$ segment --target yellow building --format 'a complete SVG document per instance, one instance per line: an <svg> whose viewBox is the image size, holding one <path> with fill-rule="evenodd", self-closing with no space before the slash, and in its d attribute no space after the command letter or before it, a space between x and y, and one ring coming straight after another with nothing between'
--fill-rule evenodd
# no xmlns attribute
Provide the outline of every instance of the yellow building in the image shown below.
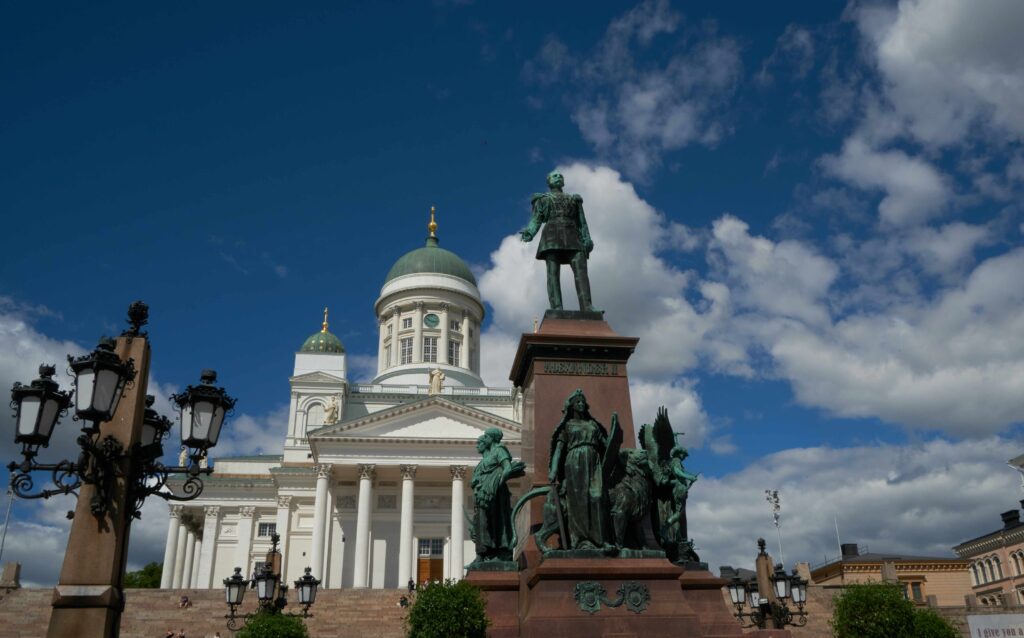
<svg viewBox="0 0 1024 638"><path fill-rule="evenodd" d="M1001 513L1003 524L1001 528L976 538L961 543L952 549L968 563L972 587L971 591L982 606L1003 606L1002 596L1008 593L1015 604L1024 604L1024 523L1021 519L1019 510L1015 509Z"/></svg>
<svg viewBox="0 0 1024 638"><path fill-rule="evenodd" d="M940 606L963 606L966 595L971 593L971 582L968 570L970 561L960 558L911 556L907 555L860 552L857 544L842 544L842 555L839 559L817 566L811 570L811 580L815 585L838 586L871 582L897 582L903 586L908 598L921 606L929 603L929 597L934 597L933 604Z"/></svg>

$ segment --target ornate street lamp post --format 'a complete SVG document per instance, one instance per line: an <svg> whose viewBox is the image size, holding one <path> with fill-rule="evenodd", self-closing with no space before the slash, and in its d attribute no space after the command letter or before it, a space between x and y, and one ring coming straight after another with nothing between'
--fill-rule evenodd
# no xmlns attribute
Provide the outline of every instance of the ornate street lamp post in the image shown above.
<svg viewBox="0 0 1024 638"><path fill-rule="evenodd" d="M258 613L268 613L307 618L311 616L309 609L314 603L320 581L311 575L311 568L306 566L304 576L293 582L298 595L298 602L302 608L302 614L282 612L287 605L287 585L281 584L279 543L280 537L277 533L271 535L272 547L266 556L266 560L257 570L252 580L247 579L241 575L241 567L235 567L233 575L222 580L225 587L225 601L229 608L229 613L226 617L228 630L235 631L244 626ZM245 591L249 586L256 589L258 600L258 606L255 612L239 615L236 610L242 603Z"/></svg>
<svg viewBox="0 0 1024 638"><path fill-rule="evenodd" d="M774 629L784 629L787 625L798 626L806 625L807 615L804 609L807 582L799 577L794 569L791 575L787 575L780 564L769 577L774 600L761 596L757 581L747 582L737 576L732 579L727 586L731 601L735 607L735 615L740 621L749 620L749 624L745 624L744 628L757 627L761 629L767 628L770 621ZM759 552L758 560L768 560L764 539L758 539ZM788 604L789 600L797 606L796 611L791 610ZM750 611L744 611L745 604L749 607Z"/></svg>
<svg viewBox="0 0 1024 638"><path fill-rule="evenodd" d="M74 375L74 392L60 392L52 365L40 365L39 378L26 385L15 383L10 395L16 421L15 442L21 444L22 461L9 463L11 491L20 498L35 499L76 492L78 497L60 578L54 593L48 636L52 638L117 637L124 603L122 586L132 519L138 518L145 498L154 494L168 501L188 501L200 496L204 485L199 476L213 471L200 467L199 459L216 443L226 415L234 408L235 401L214 384L217 376L210 370L203 371L201 384L173 397L181 410L182 443L190 449L189 461L181 466L164 466L159 460L163 455L162 443L173 423L153 410L154 397L147 395L150 349L146 333L140 330L148 321L148 306L136 301L128 310L130 328L117 339L103 339L93 352L80 357L68 357L69 373ZM40 448L47 447L61 416L67 414L73 395L77 398L73 420L83 423L77 441L81 451L77 459L48 464L36 462ZM53 486L35 490L33 473L50 472ZM168 476L175 474L188 476L177 495L166 486Z"/></svg>

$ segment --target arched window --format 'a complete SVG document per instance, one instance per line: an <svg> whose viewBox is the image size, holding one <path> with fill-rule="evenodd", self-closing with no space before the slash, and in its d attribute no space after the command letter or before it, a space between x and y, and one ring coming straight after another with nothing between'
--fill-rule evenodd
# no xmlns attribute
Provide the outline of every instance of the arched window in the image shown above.
<svg viewBox="0 0 1024 638"><path fill-rule="evenodd" d="M311 403L307 409L307 419L306 417L307 430L313 428L323 425L325 420L325 410L323 404L319 403Z"/></svg>
<svg viewBox="0 0 1024 638"><path fill-rule="evenodd" d="M1000 559L997 555L996 557L993 557L993 561L996 569L996 577L1001 580L1003 577L1003 572Z"/></svg>
<svg viewBox="0 0 1024 638"><path fill-rule="evenodd" d="M973 585L976 586L982 584L979 578L978 567L976 563L975 563L970 566Z"/></svg>
<svg viewBox="0 0 1024 638"><path fill-rule="evenodd" d="M991 580L991 576L989 570L989 566L984 559L979 562L980 569L982 576L982 583L986 583Z"/></svg>

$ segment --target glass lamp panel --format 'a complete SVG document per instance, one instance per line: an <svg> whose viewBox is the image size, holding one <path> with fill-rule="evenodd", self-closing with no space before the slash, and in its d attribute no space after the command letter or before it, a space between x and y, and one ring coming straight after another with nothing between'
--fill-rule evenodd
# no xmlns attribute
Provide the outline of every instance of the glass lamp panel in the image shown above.
<svg viewBox="0 0 1024 638"><path fill-rule="evenodd" d="M36 396L24 396L21 401L18 413L17 426L17 434L21 436L31 436L35 434L39 418L40 408L40 397Z"/></svg>
<svg viewBox="0 0 1024 638"><path fill-rule="evenodd" d="M93 409L94 405L93 389L96 382L95 371L91 369L86 369L78 372L76 376L76 388L78 400L78 411L81 412Z"/></svg>
<svg viewBox="0 0 1024 638"><path fill-rule="evenodd" d="M209 437L209 442L211 446L215 446L219 438L219 434L224 421L225 412L222 406L217 405L214 410L211 423Z"/></svg>
<svg viewBox="0 0 1024 638"><path fill-rule="evenodd" d="M202 399L196 401L193 406L192 433L193 438L205 440L209 440L210 428L215 408L215 404L208 400Z"/></svg>
<svg viewBox="0 0 1024 638"><path fill-rule="evenodd" d="M95 393L93 403L94 407L100 411L108 415L112 415L118 402L119 395L120 377L114 370L99 370L96 378Z"/></svg>
<svg viewBox="0 0 1024 638"><path fill-rule="evenodd" d="M779 574L774 579L773 583L775 590L776 596L781 599L788 599L790 592L790 586L789 579L783 574Z"/></svg>
<svg viewBox="0 0 1024 638"><path fill-rule="evenodd" d="M738 583L731 583L728 588L731 599L733 604L742 604L744 596L744 593L742 585Z"/></svg>
<svg viewBox="0 0 1024 638"><path fill-rule="evenodd" d="M42 412L39 423L39 433L47 439L49 439L51 435L58 416L59 408L59 404L57 400L50 398L44 403Z"/></svg>
<svg viewBox="0 0 1024 638"><path fill-rule="evenodd" d="M193 426L192 409L190 405L186 404L181 407L181 440L184 445L192 436Z"/></svg>
<svg viewBox="0 0 1024 638"><path fill-rule="evenodd" d="M802 603L806 602L806 586L804 582L800 582L794 590L794 601L798 603Z"/></svg>
<svg viewBox="0 0 1024 638"><path fill-rule="evenodd" d="M140 444L144 446L149 445L155 442L157 430L155 426L143 420L140 436Z"/></svg>
<svg viewBox="0 0 1024 638"><path fill-rule="evenodd" d="M750 590L749 594L750 602L750 606L753 608L758 608L760 601L760 595L758 590L756 586L753 586Z"/></svg>
<svg viewBox="0 0 1024 638"><path fill-rule="evenodd" d="M226 587L227 601L230 604L242 604L247 583L243 580L237 583L231 583Z"/></svg>
<svg viewBox="0 0 1024 638"><path fill-rule="evenodd" d="M267 600L271 597L272 579L269 575L260 575L256 577L257 593L258 597L262 600Z"/></svg>

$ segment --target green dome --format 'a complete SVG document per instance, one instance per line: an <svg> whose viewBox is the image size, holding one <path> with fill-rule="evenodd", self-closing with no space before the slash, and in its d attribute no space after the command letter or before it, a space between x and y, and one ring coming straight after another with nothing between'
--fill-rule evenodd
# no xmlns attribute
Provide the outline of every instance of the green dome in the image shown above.
<svg viewBox="0 0 1024 638"><path fill-rule="evenodd" d="M454 276L476 285L476 280L467 264L455 254L438 246L437 237L428 237L425 247L417 249L407 253L397 260L390 270L385 280L385 284L394 279L404 275L419 273L436 273Z"/></svg>
<svg viewBox="0 0 1024 638"><path fill-rule="evenodd" d="M339 338L325 330L315 333L306 339L299 352L320 353L335 353L339 354L345 352L344 347Z"/></svg>

